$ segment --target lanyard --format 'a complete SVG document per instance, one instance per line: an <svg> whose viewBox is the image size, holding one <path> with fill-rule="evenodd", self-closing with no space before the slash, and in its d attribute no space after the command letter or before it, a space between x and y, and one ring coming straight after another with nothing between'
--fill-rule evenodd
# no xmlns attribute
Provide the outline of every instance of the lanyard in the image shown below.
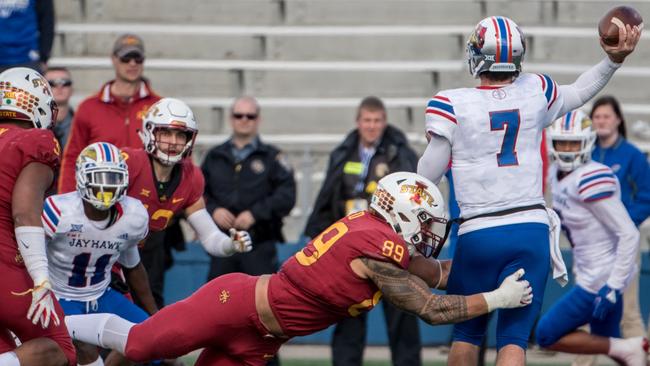
<svg viewBox="0 0 650 366"><path fill-rule="evenodd" d="M359 175L359 179L355 187L355 196L360 194L364 191L366 176L367 178L370 163L376 151L376 148L369 148L367 149L360 146L359 151L361 158L361 162L363 166L363 170Z"/></svg>

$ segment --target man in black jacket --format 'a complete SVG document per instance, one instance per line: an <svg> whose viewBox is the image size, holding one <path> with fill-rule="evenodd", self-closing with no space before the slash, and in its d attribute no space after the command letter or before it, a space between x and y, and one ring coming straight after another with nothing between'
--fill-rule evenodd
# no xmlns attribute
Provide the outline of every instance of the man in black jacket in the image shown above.
<svg viewBox="0 0 650 366"><path fill-rule="evenodd" d="M356 122L357 126L331 154L325 180L316 200L305 230L305 235L312 238L336 221L348 214L366 209L379 179L390 173L398 171L416 172L418 158L416 154L409 146L406 137L400 130L387 124L386 111L382 101L374 96L363 99L358 109ZM393 364L397 366L421 366L421 348L418 325L416 317L398 310L388 303L383 302L388 331ZM337 324L332 341L333 366L360 366L365 345L366 331L366 313L355 318L349 318Z"/></svg>
<svg viewBox="0 0 650 366"><path fill-rule="evenodd" d="M251 97L240 97L232 104L231 113L232 137L224 143L211 149L207 154L201 167L206 181L204 194L207 208L217 225L226 232L231 228L248 231L253 239L254 247L250 253L237 254L227 258L212 258L208 280L227 273L240 272L255 275L277 272L278 266L275 244L284 240L281 230L283 218L288 215L296 201L296 187L292 170L279 150L273 146L262 142L258 134L260 119L260 109L256 100Z"/></svg>

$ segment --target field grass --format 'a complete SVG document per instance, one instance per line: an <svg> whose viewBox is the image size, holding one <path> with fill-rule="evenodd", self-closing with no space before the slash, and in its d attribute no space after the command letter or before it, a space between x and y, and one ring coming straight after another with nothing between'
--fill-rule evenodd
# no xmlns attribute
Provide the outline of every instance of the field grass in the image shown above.
<svg viewBox="0 0 650 366"><path fill-rule="evenodd" d="M331 366L332 364L330 360L326 359L321 360L317 360L283 359L281 362L282 366ZM390 366L393 364L389 361L366 361L363 366ZM446 366L446 362L442 361L424 361L422 366ZM188 366L194 364L196 357L192 356L187 356L182 359ZM556 364L528 364L528 366L559 366ZM491 366L495 365L492 363L487 363L487 365Z"/></svg>

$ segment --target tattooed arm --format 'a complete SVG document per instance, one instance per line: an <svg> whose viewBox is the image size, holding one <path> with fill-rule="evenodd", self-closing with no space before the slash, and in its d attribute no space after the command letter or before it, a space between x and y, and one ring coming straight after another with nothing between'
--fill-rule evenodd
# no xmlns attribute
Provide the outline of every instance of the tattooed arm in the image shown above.
<svg viewBox="0 0 650 366"><path fill-rule="evenodd" d="M529 304L533 300L527 281L517 281L523 274L523 270L518 271L505 280L499 289L491 292L467 296L453 295L438 295L432 294L429 287L423 280L391 263L365 258L359 258L361 265L361 272L365 277L374 282L382 292L384 298L399 308L418 316L428 323L433 325L459 322L485 314L498 308L517 307ZM359 272L359 268L355 269L353 265L354 272Z"/></svg>
<svg viewBox="0 0 650 366"><path fill-rule="evenodd" d="M427 259L420 255L417 255L412 257L409 265L408 272L424 280L430 288L442 289L446 289L448 278L452 263L452 260L444 260L440 261L436 259Z"/></svg>

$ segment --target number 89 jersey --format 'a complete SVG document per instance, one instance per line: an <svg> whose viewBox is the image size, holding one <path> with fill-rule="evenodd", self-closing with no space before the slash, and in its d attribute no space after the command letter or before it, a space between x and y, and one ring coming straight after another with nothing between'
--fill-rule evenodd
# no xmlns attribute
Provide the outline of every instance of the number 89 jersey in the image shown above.
<svg viewBox="0 0 650 366"><path fill-rule="evenodd" d="M109 285L111 277L110 272L111 268L116 261L128 268L132 268L140 262L137 244L146 237L148 230L148 214L141 202L133 198L126 196L115 204L113 212L105 228L99 228L99 224L88 219L84 213L83 202L78 191L48 197L45 201L41 218L48 240L47 251L50 279L54 292L58 298L79 301L91 301L100 297Z"/></svg>
<svg viewBox="0 0 650 366"><path fill-rule="evenodd" d="M364 257L393 263L403 269L408 268L410 258L407 246L401 237L392 230L389 225L366 211L362 211L348 216L336 222L314 239L301 251L286 261L276 276L272 276L269 285L269 300L274 313L286 335L291 337L309 334L327 327L346 317L355 316L372 309L381 298L381 293L372 281L358 277L351 269L350 264L356 258Z"/></svg>
<svg viewBox="0 0 650 366"><path fill-rule="evenodd" d="M466 88L442 91L429 101L426 111L426 131L446 138L452 146L452 170L456 195L461 211L461 216L467 218L484 213L499 211L510 208L544 203L542 192L542 163L540 151L542 130L555 120L563 102L557 84L549 76L534 74L521 74L513 83L499 87L488 87Z"/></svg>

